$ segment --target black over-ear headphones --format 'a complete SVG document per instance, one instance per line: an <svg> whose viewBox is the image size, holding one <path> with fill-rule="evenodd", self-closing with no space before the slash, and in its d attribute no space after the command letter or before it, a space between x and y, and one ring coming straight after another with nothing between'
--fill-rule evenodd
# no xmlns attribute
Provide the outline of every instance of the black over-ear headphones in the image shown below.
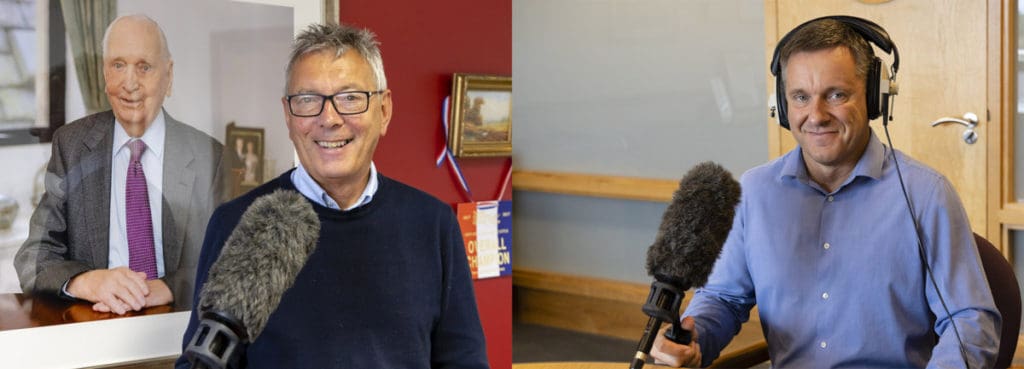
<svg viewBox="0 0 1024 369"><path fill-rule="evenodd" d="M780 56L781 49L798 30L813 22L828 19L836 20L850 27L867 41L875 45L888 54L893 56L893 61L891 73L880 58L874 56L867 74L866 89L866 96L868 119L873 120L881 116L889 106L887 99L899 91L895 79L899 64L899 56L897 48L883 28L874 22L857 17L840 15L822 17L810 20L798 26L785 35L776 46L771 64L771 72L776 81L775 95L775 105L773 112L777 111L779 124L789 130L789 125Z"/></svg>

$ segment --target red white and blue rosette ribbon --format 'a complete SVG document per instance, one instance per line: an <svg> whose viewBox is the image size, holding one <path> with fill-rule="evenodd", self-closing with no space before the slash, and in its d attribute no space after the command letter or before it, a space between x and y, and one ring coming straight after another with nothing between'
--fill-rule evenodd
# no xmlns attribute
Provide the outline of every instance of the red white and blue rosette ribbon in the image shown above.
<svg viewBox="0 0 1024 369"><path fill-rule="evenodd" d="M453 154L447 144L449 132L449 104L450 96L445 98L443 102L442 115L443 130L445 139L435 161L436 167L440 168L446 160L450 163L449 168L458 179L461 187L466 194L468 199L472 201L472 194L464 175Z"/></svg>

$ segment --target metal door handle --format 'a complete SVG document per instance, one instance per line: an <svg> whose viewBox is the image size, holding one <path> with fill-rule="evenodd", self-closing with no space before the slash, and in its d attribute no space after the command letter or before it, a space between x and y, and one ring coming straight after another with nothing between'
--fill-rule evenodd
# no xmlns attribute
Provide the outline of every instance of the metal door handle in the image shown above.
<svg viewBox="0 0 1024 369"><path fill-rule="evenodd" d="M963 115L963 119L948 117L942 117L932 122L931 124L932 128L945 123L955 123L960 124L966 127L966 129L962 134L962 138L966 143L971 144L976 143L978 136L974 129L975 129L978 123L978 116L974 113L968 112Z"/></svg>
<svg viewBox="0 0 1024 369"><path fill-rule="evenodd" d="M940 124L947 123L957 123L963 125L968 128L975 128L978 122L978 116L972 112L968 112L963 115L963 119L954 118L950 117L943 117L936 120L931 123L931 126L934 127Z"/></svg>

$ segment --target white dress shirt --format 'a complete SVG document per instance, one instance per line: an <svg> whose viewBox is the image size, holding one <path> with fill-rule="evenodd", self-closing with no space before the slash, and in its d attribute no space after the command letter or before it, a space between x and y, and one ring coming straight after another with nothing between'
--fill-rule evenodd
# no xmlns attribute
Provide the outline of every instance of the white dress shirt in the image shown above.
<svg viewBox="0 0 1024 369"><path fill-rule="evenodd" d="M111 170L109 247L108 268L114 268L129 265L129 251L127 238L125 202L126 178L131 152L127 144L132 140L121 124L115 120L115 125L112 150L112 166ZM158 277L163 277L165 273L162 239L162 201L163 167L166 127L164 114L162 110L140 139L145 143L146 149L143 153L141 159L146 179L153 230Z"/></svg>

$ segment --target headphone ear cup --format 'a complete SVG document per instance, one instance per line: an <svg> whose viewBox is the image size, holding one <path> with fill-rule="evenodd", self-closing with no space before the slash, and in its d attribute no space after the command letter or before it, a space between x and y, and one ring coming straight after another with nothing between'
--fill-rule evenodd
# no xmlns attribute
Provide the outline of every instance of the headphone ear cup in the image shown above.
<svg viewBox="0 0 1024 369"><path fill-rule="evenodd" d="M786 99L781 73L776 74L776 91L775 95L776 101L776 108L778 116L778 124L789 131L790 126L788 121Z"/></svg>
<svg viewBox="0 0 1024 369"><path fill-rule="evenodd" d="M881 95L880 90L882 63L881 59L877 57L873 57L870 67L867 74L866 87L866 96L868 120L874 120L881 116Z"/></svg>

